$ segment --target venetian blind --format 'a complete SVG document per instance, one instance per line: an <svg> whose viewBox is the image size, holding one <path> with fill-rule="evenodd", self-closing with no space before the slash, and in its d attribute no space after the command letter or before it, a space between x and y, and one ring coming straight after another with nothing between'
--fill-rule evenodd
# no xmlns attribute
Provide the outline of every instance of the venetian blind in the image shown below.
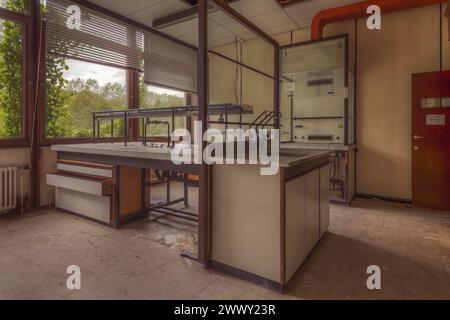
<svg viewBox="0 0 450 320"><path fill-rule="evenodd" d="M79 28L75 28L73 24L74 11L72 7L73 3L68 0L47 0L46 19L46 44L48 54L53 54L95 63L105 64L124 68L143 69L145 82L152 84L190 92L196 92L197 82L197 53L195 49L178 43L157 34L136 27L86 7L77 5L80 9L80 21Z"/></svg>
<svg viewBox="0 0 450 320"><path fill-rule="evenodd" d="M73 3L65 0L46 0L46 48L48 54L53 54L81 60L124 68L141 69L142 49L143 45L142 32L137 28L98 12L82 6L77 5L80 19L77 20L77 11L74 11ZM79 21L79 25L75 24Z"/></svg>
<svg viewBox="0 0 450 320"><path fill-rule="evenodd" d="M144 32L144 78L147 83L181 90L193 93L197 91L197 51L189 47L177 43L158 35L147 32Z"/></svg>

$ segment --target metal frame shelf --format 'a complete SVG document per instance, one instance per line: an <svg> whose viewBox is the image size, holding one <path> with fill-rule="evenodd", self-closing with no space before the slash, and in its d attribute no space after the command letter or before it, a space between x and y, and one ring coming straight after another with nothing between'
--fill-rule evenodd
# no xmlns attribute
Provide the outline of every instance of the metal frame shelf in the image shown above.
<svg viewBox="0 0 450 320"><path fill-rule="evenodd" d="M175 126L175 118L183 117L196 116L199 114L199 106L186 105L188 106L169 107L165 108L139 109L115 110L92 112L93 120L93 139L96 143L100 138L100 122L106 120L111 120L111 138L114 138L114 119L124 119L125 145L127 145L128 139L127 135L128 129L128 120L135 119L142 119L143 133L149 125L158 123L149 119L154 118L172 117L172 121L171 125L173 130ZM253 110L244 106L230 103L231 104L212 104L208 106L208 118L211 116L224 116L225 121L221 123L228 126L228 117L231 115L239 115L239 123L243 125L243 115L249 114L253 114ZM144 134L143 143L145 146L147 139L146 134ZM169 135L170 133L170 123L164 121L164 124L169 126Z"/></svg>

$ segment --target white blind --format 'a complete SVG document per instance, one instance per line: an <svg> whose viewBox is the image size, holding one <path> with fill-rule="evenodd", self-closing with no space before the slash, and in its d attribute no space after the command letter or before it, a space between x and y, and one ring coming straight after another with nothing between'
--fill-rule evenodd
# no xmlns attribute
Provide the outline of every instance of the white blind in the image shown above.
<svg viewBox="0 0 450 320"><path fill-rule="evenodd" d="M145 31L144 36L144 48L144 78L147 83L181 90L189 92L197 92L197 51L191 48L182 45L160 36Z"/></svg>
<svg viewBox="0 0 450 320"><path fill-rule="evenodd" d="M82 6L78 6L81 10L81 16L79 28L74 28L73 21L73 11L67 9L74 3L64 0L47 0L46 5L46 39L47 53L59 55L91 62L105 64L125 68L140 69L143 43L141 31L133 26Z"/></svg>
<svg viewBox="0 0 450 320"><path fill-rule="evenodd" d="M69 7L75 4L68 0L46 0L46 43L47 53L90 62L109 65L124 68L130 68L144 71L144 79L147 83L190 92L196 92L197 82L197 50L173 41L155 33L147 31L86 7L77 5L81 9L80 24L78 28L68 26L67 21L72 21L73 13Z"/></svg>

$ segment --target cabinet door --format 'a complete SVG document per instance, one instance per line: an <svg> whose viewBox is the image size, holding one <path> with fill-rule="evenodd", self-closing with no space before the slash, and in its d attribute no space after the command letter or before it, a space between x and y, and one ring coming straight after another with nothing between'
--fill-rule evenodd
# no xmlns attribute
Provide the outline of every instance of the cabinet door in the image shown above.
<svg viewBox="0 0 450 320"><path fill-rule="evenodd" d="M327 231L330 225L330 166L324 166L320 171L320 236L322 237Z"/></svg>
<svg viewBox="0 0 450 320"><path fill-rule="evenodd" d="M313 249L318 242L320 238L320 171L319 169L310 173L306 177L306 244L308 254Z"/></svg>
<svg viewBox="0 0 450 320"><path fill-rule="evenodd" d="M303 176L287 183L286 186L286 236L286 281L288 282L302 264L307 256L306 243L306 177Z"/></svg>

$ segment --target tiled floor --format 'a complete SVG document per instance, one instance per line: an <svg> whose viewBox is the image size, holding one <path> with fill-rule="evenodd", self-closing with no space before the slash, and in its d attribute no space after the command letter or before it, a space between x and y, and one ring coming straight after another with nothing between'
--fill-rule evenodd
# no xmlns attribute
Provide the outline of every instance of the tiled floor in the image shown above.
<svg viewBox="0 0 450 320"><path fill-rule="evenodd" d="M351 208L332 206L332 227L302 268L295 276L285 295L227 276L206 271L197 264L179 257L175 251L150 239L149 234L140 223L118 231L65 214L52 209L19 217L0 217L0 299L231 299L417 299L421 298L440 299L450 299L450 214L422 209L412 209L397 204L357 199ZM80 265L82 274L82 291L72 292L67 290L65 269L70 265ZM382 266L382 291L369 291L366 286L366 268L373 264Z"/></svg>

